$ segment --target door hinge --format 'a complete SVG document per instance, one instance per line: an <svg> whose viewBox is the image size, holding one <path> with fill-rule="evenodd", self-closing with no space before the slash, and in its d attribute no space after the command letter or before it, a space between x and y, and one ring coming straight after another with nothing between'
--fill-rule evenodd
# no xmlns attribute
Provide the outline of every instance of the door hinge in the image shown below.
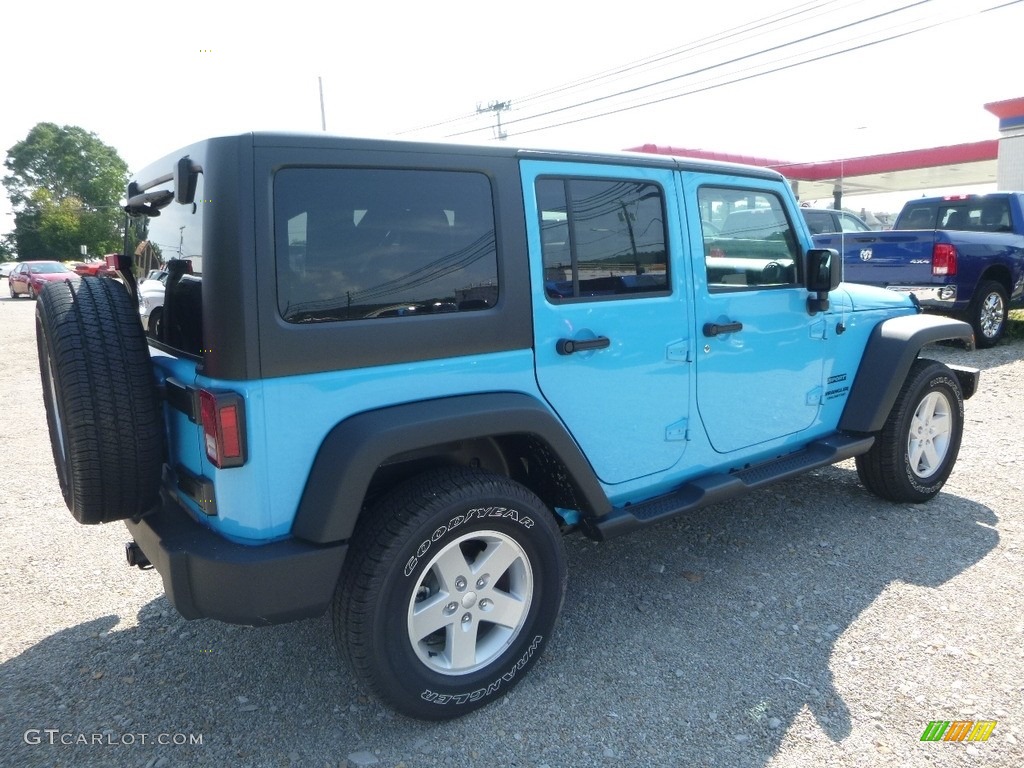
<svg viewBox="0 0 1024 768"><path fill-rule="evenodd" d="M667 350L667 360L675 362L691 362L689 343L686 339L680 341L674 342L668 345Z"/></svg>
<svg viewBox="0 0 1024 768"><path fill-rule="evenodd" d="M689 441L688 426L688 419L683 419L666 427L665 434L666 441L678 441L682 440Z"/></svg>

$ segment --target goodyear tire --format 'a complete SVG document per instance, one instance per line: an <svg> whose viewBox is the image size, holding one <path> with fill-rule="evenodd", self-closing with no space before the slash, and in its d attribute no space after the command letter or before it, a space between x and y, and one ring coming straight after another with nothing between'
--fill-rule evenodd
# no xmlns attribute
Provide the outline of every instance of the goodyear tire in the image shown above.
<svg viewBox="0 0 1024 768"><path fill-rule="evenodd" d="M1005 330L1008 313L1008 298L1007 291L1001 283L989 280L982 283L976 291L968 311L968 320L973 327L976 347L980 349L989 348L996 345L1002 337Z"/></svg>
<svg viewBox="0 0 1024 768"><path fill-rule="evenodd" d="M865 487L875 494L890 501L915 503L926 501L938 493L948 478L956 461L961 441L964 417L963 396L957 377L945 366L932 360L919 359L914 362L887 421L869 452L856 458L857 473Z"/></svg>
<svg viewBox="0 0 1024 768"><path fill-rule="evenodd" d="M420 719L441 720L461 716L499 698L518 683L540 656L560 612L567 580L563 543L551 513L532 492L504 477L466 468L448 468L424 474L395 489L366 513L354 536L334 601L334 628L339 650L366 688L399 711Z"/></svg>
<svg viewBox="0 0 1024 768"><path fill-rule="evenodd" d="M85 276L78 285L68 282L48 284L40 293L36 309L36 335L47 424L60 487L67 506L79 523L94 524L141 515L157 502L163 455L161 412L147 346L136 307L124 287L116 281Z"/></svg>

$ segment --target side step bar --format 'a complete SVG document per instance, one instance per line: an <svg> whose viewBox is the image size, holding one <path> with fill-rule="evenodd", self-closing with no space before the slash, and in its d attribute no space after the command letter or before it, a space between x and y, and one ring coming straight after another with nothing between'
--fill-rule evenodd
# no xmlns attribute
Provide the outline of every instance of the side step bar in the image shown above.
<svg viewBox="0 0 1024 768"><path fill-rule="evenodd" d="M853 436L836 434L812 443L802 450L731 473L708 475L687 483L672 493L636 504L615 508L603 518L581 520L581 524L587 535L598 540L607 540L678 515L733 498L777 481L800 475L812 469L832 464L866 452L871 448L875 440L874 436Z"/></svg>

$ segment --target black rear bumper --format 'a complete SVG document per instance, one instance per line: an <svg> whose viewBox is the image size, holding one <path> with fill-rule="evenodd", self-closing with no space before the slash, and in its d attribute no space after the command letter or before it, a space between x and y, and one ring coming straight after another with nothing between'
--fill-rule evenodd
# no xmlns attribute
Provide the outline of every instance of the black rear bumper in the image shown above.
<svg viewBox="0 0 1024 768"><path fill-rule="evenodd" d="M261 546L248 546L230 542L195 522L173 502L165 501L162 506L137 521L125 520L131 535L161 576L168 599L185 619L211 618L230 623L256 626L281 623L321 615L328 606L337 583L348 544L321 546L290 539Z"/></svg>

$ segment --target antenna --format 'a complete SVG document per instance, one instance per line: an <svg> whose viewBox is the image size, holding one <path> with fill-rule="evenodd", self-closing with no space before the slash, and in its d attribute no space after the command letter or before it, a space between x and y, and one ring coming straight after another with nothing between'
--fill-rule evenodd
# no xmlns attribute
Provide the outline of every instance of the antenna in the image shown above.
<svg viewBox="0 0 1024 768"><path fill-rule="evenodd" d="M326 133L326 122L323 90L322 77L318 76L319 94L322 126L322 130Z"/></svg>

